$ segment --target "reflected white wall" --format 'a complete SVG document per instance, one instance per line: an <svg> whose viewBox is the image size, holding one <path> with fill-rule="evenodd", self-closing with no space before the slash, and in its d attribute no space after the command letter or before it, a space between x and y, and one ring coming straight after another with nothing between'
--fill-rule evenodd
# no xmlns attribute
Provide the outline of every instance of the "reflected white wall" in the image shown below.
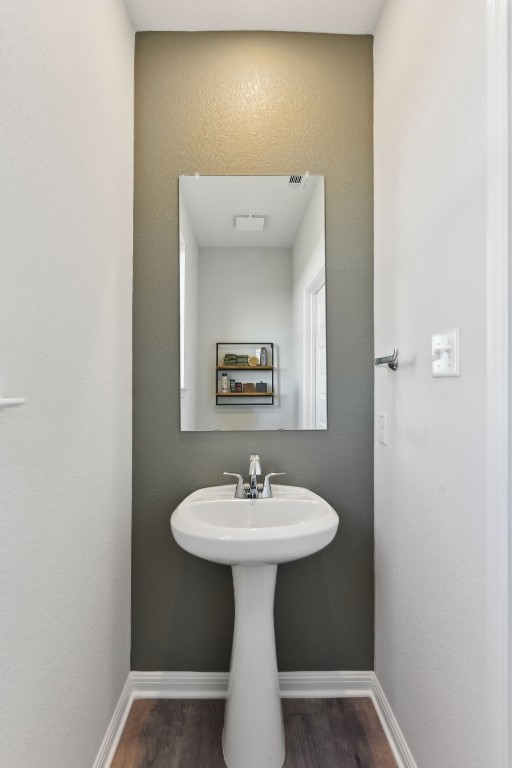
<svg viewBox="0 0 512 768"><path fill-rule="evenodd" d="M197 393L198 325L198 264L199 252L196 239L191 224L185 200L182 200L180 206L180 289L181 357L180 361L181 367L180 377L181 393L181 429L186 431L195 429L196 419Z"/></svg>
<svg viewBox="0 0 512 768"><path fill-rule="evenodd" d="M292 275L292 258L290 249L256 248L200 248L199 253L199 303L197 391L197 429L206 430L293 429L290 396L291 357ZM275 388L278 394L273 406L215 406L215 392L216 342L273 342L275 354ZM254 382L261 380L255 369Z"/></svg>
<svg viewBox="0 0 512 768"><path fill-rule="evenodd" d="M310 405L311 393L308 384L308 357L310 353L310 345L305 337L308 325L306 316L308 311L307 296L308 290L325 266L324 178L309 179L308 184L316 185L292 249L292 276L293 288L292 311L293 315L292 328L293 381L292 385L293 417L296 428L311 428L310 417Z"/></svg>

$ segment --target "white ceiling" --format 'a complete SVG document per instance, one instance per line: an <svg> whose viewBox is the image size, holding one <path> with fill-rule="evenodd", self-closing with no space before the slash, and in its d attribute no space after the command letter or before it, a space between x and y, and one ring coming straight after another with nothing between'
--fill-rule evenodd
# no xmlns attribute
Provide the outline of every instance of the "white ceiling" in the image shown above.
<svg viewBox="0 0 512 768"><path fill-rule="evenodd" d="M180 203L184 198L197 243L201 247L248 248L291 248L316 184L323 183L323 177L311 176L302 188L290 189L288 185L289 176L184 176L180 176ZM265 224L262 232L245 232L235 230L235 216L248 214L265 215Z"/></svg>
<svg viewBox="0 0 512 768"><path fill-rule="evenodd" d="M329 33L338 34L372 34L386 0L299 0L211 0L124 0L129 12L136 31L201 31L262 30Z"/></svg>

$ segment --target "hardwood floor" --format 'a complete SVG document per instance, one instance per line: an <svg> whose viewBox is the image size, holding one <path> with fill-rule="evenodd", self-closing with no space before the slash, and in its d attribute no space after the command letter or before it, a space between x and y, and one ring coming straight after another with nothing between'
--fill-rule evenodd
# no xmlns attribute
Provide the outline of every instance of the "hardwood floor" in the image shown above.
<svg viewBox="0 0 512 768"><path fill-rule="evenodd" d="M282 699L286 740L286 758L283 768L398 768L370 698L348 698L344 699ZM225 768L221 744L225 700L158 700L140 699L134 701L112 763L110 768Z"/></svg>

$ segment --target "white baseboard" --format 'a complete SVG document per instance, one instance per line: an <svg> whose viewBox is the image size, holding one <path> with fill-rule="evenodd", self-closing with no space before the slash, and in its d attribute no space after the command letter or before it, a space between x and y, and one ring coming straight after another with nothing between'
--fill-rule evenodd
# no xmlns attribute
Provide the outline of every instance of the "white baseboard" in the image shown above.
<svg viewBox="0 0 512 768"><path fill-rule="evenodd" d="M131 673L129 673L107 730L92 768L109 768L113 759L114 755L125 725L134 697L132 691Z"/></svg>
<svg viewBox="0 0 512 768"><path fill-rule="evenodd" d="M225 698L228 690L228 673L166 672L130 672L135 698ZM335 697L368 696L371 688L374 673L370 671L338 671L334 672L279 672L280 693L283 698L324 698Z"/></svg>
<svg viewBox="0 0 512 768"><path fill-rule="evenodd" d="M208 699L226 698L228 686L228 673L198 672L142 672L132 671L130 675L134 693L133 698Z"/></svg>
<svg viewBox="0 0 512 768"><path fill-rule="evenodd" d="M280 691L282 698L342 698L368 696L371 685L372 677L374 673L370 671L331 671L325 672L319 671L317 672L283 672L279 674Z"/></svg>
<svg viewBox="0 0 512 768"><path fill-rule="evenodd" d="M399 768L417 768L413 758L381 686L373 671L333 671L329 672L284 672L279 674L281 697L286 698L333 698L368 697L372 700ZM197 698L213 699L226 697L228 686L228 673L166 672L130 672L97 757L92 768L109 768L134 699L145 698Z"/></svg>
<svg viewBox="0 0 512 768"><path fill-rule="evenodd" d="M417 768L415 761L384 692L376 675L372 673L373 677L371 697L380 720L387 739L393 752L398 768Z"/></svg>

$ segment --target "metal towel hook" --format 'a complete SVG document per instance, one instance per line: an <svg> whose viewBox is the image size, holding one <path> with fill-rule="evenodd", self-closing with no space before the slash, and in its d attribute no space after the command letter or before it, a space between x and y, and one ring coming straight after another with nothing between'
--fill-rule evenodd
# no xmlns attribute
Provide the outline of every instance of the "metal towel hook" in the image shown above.
<svg viewBox="0 0 512 768"><path fill-rule="evenodd" d="M396 371L398 367L398 348L393 348L393 354L388 356L383 357L375 358L375 366L380 366L387 365L391 370Z"/></svg>

